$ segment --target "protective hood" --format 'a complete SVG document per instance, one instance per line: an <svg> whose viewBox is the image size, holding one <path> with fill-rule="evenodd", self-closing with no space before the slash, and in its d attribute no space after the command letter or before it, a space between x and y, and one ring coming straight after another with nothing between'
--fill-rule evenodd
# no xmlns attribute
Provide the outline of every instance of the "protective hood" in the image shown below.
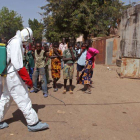
<svg viewBox="0 0 140 140"><path fill-rule="evenodd" d="M22 42L26 42L32 40L33 36L33 34L32 30L28 27L24 28L21 32Z"/></svg>
<svg viewBox="0 0 140 140"><path fill-rule="evenodd" d="M21 37L21 32L19 31L17 31L15 36L11 39L8 41L7 50L7 61L8 63L10 59L13 66L14 67L10 68L8 72L10 72L14 70L14 69L18 69L17 70L23 67L23 47Z"/></svg>

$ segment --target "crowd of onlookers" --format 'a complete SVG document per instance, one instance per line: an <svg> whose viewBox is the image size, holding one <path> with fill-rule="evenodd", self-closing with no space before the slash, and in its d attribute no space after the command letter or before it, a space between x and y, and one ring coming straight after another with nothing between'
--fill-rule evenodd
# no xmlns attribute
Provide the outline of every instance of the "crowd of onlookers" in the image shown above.
<svg viewBox="0 0 140 140"><path fill-rule="evenodd" d="M58 92L58 88L57 83L60 78L61 74L61 70L63 70L64 87L63 94L65 94L66 90L67 80L69 80L69 91L72 95L73 94L72 85L73 76L74 72L74 64L77 60L77 84L81 84L85 85L86 90L84 91L87 93L91 93L91 86L92 80L91 80L93 73L94 64L95 60L95 56L99 53L99 51L91 47L90 46L88 41L85 41L81 46L79 45L74 45L74 44L70 42L66 44L64 40L60 43L60 44L56 42L52 44L48 45L47 44L43 45L39 42L35 43L35 45L25 46L24 47L24 67L26 67L33 82L33 90L30 90L30 92L37 92L42 88L43 93L44 97L48 97L48 93L47 84L51 83L50 82L49 67L50 64L51 70L51 75L53 80L53 84L54 92Z"/></svg>

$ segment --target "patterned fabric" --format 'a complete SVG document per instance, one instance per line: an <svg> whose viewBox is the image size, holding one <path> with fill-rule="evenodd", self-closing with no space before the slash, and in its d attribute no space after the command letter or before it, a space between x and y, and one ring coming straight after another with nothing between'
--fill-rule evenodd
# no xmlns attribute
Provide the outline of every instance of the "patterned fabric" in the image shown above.
<svg viewBox="0 0 140 140"><path fill-rule="evenodd" d="M51 69L52 78L55 79L53 78L58 79L60 78L60 70L58 69Z"/></svg>
<svg viewBox="0 0 140 140"><path fill-rule="evenodd" d="M91 84L91 80L92 76L91 78L92 74L93 68L92 70L93 65L93 61L91 60L86 60L86 64L83 70L82 71L81 75L80 75L78 83L81 84Z"/></svg>
<svg viewBox="0 0 140 140"><path fill-rule="evenodd" d="M64 66L63 73L63 78L66 79L73 79L74 67L74 65L68 66L70 65L65 64Z"/></svg>
<svg viewBox="0 0 140 140"><path fill-rule="evenodd" d="M52 78L58 78L59 80L60 76L61 64L61 59L57 58L53 58L52 60L51 58L51 70ZM53 53L53 49L52 49L49 54L49 56L55 56L54 51ZM57 50L60 56L62 56L62 51L61 50Z"/></svg>
<svg viewBox="0 0 140 140"><path fill-rule="evenodd" d="M53 69L61 70L61 59L57 58L53 58L52 60L51 58L51 69L52 69L55 70ZM55 56L54 51L53 53L53 49L52 49L49 54L49 56ZM61 50L57 50L60 56L62 56L62 51Z"/></svg>

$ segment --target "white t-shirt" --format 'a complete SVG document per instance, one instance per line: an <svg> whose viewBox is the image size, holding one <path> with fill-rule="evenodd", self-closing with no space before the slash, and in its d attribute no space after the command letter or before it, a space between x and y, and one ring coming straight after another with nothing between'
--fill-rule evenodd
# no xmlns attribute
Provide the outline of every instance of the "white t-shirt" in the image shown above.
<svg viewBox="0 0 140 140"><path fill-rule="evenodd" d="M85 66L86 58L87 50L85 50L81 55L78 60L77 63L82 66ZM79 55L81 53L81 49L79 49L78 52Z"/></svg>
<svg viewBox="0 0 140 140"><path fill-rule="evenodd" d="M63 54L64 50L68 49L67 48L67 44L65 43L63 44L62 42L59 46L59 50L61 50Z"/></svg>

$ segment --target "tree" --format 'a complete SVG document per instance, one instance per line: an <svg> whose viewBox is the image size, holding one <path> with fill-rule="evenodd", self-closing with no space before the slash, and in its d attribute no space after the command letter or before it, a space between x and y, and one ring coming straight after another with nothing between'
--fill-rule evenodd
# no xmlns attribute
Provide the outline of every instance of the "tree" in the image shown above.
<svg viewBox="0 0 140 140"><path fill-rule="evenodd" d="M85 40L90 34L94 34L94 36L104 36L109 35L109 31L110 27L116 27L118 18L120 18L122 13L125 8L125 7L121 1L117 0L68 0L47 0L48 3L44 6L41 8L46 11L43 13L44 19L44 25L46 28L46 37L50 40L57 40L64 37L76 37L80 34L83 34Z"/></svg>
<svg viewBox="0 0 140 140"><path fill-rule="evenodd" d="M21 15L18 15L18 13L12 10L10 11L8 8L4 7L0 10L0 37L6 37L8 40L15 35L17 30L21 30L23 28L23 24L21 23L23 23Z"/></svg>
<svg viewBox="0 0 140 140"><path fill-rule="evenodd" d="M28 22L29 26L33 31L33 35L36 43L36 41L42 41L42 36L44 28L42 23L38 22L38 20L36 19L33 20L29 19Z"/></svg>

